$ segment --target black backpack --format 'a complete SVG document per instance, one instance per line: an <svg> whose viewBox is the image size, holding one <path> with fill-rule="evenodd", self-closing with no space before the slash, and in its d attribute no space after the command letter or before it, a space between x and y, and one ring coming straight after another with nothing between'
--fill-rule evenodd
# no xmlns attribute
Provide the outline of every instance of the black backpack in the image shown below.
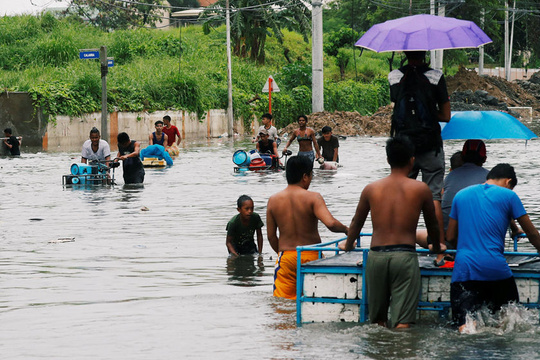
<svg viewBox="0 0 540 360"><path fill-rule="evenodd" d="M404 74L401 80L396 86L398 86L397 94L392 117L391 130L391 136L401 135L405 135L409 137L415 146L415 151L417 154L432 150L438 149L442 146L441 131L437 115L437 104L432 92L432 86L424 73L430 68L426 67L420 67L406 66L400 69Z"/></svg>

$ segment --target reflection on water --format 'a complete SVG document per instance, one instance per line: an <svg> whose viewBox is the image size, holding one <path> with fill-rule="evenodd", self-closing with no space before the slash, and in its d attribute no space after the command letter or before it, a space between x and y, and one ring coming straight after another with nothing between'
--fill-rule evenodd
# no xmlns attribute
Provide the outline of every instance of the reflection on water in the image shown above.
<svg viewBox="0 0 540 360"><path fill-rule="evenodd" d="M387 359L398 358L433 359L536 358L539 341L538 315L515 317L503 326L511 331L483 330L474 335L462 336L437 319L421 318L414 330L393 331L366 324L309 324L296 329L295 302L271 297L275 256L266 239L262 255L229 258L225 245L225 226L236 210L237 197L245 193L253 198L255 209L266 223L266 204L269 197L286 186L284 172L234 173L231 158L235 149L251 149L252 143L218 139L187 145L172 168L147 170L143 187L124 186L121 168L116 171L117 185L92 188L62 186L61 178L79 158L78 151L52 153L28 152L19 158L0 158L0 255L0 351L3 359L176 359L180 358L207 359ZM364 185L388 174L383 138L349 138L340 142L340 159L343 166L337 172L315 171L311 189L322 194L331 212L343 223L350 223ZM516 166L519 182L516 188L535 224L540 226L538 141L507 141L487 141L488 169L500 162L508 162ZM463 145L463 141L445 142L446 159ZM322 241L334 240L336 235L320 225ZM73 242L59 242L60 238L74 238Z"/></svg>
<svg viewBox="0 0 540 360"><path fill-rule="evenodd" d="M242 255L238 256L229 256L227 259L227 274L230 276L228 280L231 285L244 286L253 286L257 285L257 278L258 278L264 275L265 268L263 256L255 255Z"/></svg>

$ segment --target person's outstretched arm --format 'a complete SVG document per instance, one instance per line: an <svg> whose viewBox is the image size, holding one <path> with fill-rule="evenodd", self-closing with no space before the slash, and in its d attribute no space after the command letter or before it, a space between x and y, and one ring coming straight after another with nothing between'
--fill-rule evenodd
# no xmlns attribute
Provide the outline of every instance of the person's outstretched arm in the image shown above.
<svg viewBox="0 0 540 360"><path fill-rule="evenodd" d="M368 215L370 210L369 197L369 187L366 187L362 192L362 193L353 218L350 225L346 242L342 249L346 251L351 251L354 247L354 243L358 238Z"/></svg>
<svg viewBox="0 0 540 360"><path fill-rule="evenodd" d="M330 231L335 232L339 232L347 234L348 232L348 227L343 224L335 218L332 215L328 209L322 196L318 193L314 193L315 197L314 203L313 208L314 206L314 214Z"/></svg>
<svg viewBox="0 0 540 360"><path fill-rule="evenodd" d="M540 252L540 235L538 231L532 223L528 215L526 214L517 219L518 222L528 238L530 243Z"/></svg>

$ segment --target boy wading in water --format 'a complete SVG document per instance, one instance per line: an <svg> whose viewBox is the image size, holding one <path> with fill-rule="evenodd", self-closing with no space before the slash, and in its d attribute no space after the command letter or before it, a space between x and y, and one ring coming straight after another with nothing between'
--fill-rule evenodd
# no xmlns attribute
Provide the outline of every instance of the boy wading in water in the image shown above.
<svg viewBox="0 0 540 360"><path fill-rule="evenodd" d="M370 211L373 229L370 251L365 265L367 293L369 308L369 321L384 326L388 326L388 309L390 308L392 327L407 328L415 321L421 283L419 265L415 247L417 222L422 211L425 220L429 236L435 239L439 239L439 228L435 212L432 195L428 185L407 177L414 164L414 147L408 138L399 136L388 140L386 148L387 160L391 168L390 175L366 186L362 192L355 214L351 223L344 249L348 251L352 249ZM436 252L440 252L440 244L436 241L429 247Z"/></svg>
<svg viewBox="0 0 540 360"><path fill-rule="evenodd" d="M226 243L227 248L230 254L235 256L249 254L261 253L263 246L263 237L261 229L264 225L260 217L254 210L254 202L248 195L241 195L237 201L237 209L239 213L232 218L228 223L226 228L227 232ZM255 231L257 234L257 246L255 245L254 238Z"/></svg>

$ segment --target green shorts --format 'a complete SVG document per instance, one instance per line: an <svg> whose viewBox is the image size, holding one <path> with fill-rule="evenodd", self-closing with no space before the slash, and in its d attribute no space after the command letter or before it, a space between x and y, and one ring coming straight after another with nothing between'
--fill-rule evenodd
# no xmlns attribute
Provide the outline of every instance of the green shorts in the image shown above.
<svg viewBox="0 0 540 360"><path fill-rule="evenodd" d="M366 279L367 295L369 311L369 318L371 323L384 322L388 321L388 310L390 307L390 318L391 322L390 327L394 327L398 324L403 324L414 323L416 319L416 311L419 299L419 294L421 286L420 269L416 252L407 251L378 252L373 250L369 252L365 270L366 272Z"/></svg>

